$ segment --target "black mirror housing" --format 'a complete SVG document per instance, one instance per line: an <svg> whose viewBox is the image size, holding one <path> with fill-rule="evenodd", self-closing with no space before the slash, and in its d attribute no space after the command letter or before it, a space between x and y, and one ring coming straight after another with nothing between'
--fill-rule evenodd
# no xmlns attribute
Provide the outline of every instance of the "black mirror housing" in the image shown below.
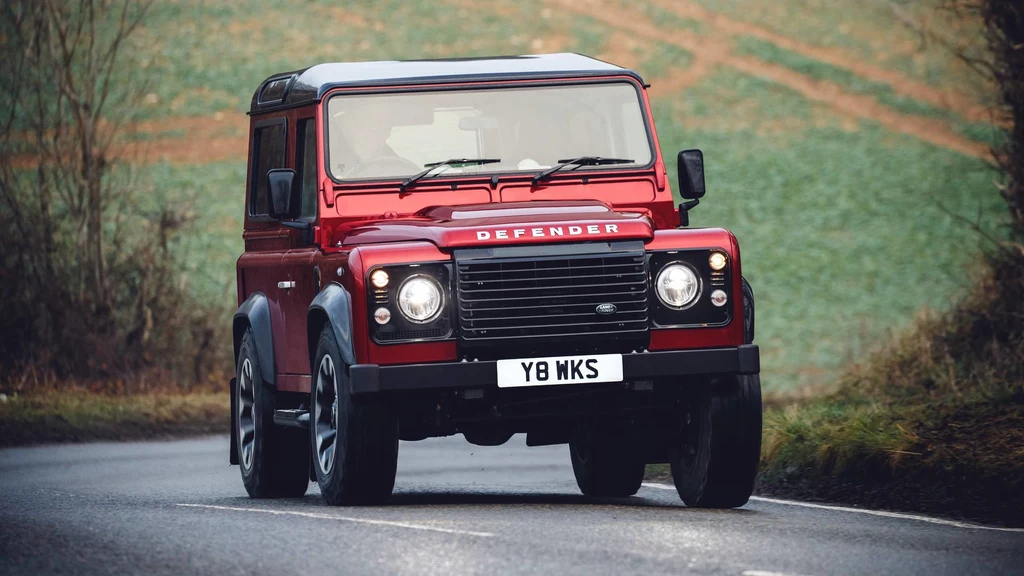
<svg viewBox="0 0 1024 576"><path fill-rule="evenodd" d="M299 215L300 205L299 190L295 183L296 172L291 169L272 169L267 171L268 191L268 214L273 218L278 220L293 219Z"/></svg>
<svg viewBox="0 0 1024 576"><path fill-rule="evenodd" d="M681 198L696 200L702 198L705 194L705 183L702 151L697 149L679 151L677 158L677 165L680 194Z"/></svg>

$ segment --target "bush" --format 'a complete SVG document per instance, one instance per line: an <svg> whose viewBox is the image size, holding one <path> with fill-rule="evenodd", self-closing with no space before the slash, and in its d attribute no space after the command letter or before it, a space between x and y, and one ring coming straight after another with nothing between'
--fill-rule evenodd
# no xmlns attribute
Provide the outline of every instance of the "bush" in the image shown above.
<svg viewBox="0 0 1024 576"><path fill-rule="evenodd" d="M175 246L190 224L189 208L144 195L139 185L140 178L120 144L124 127L131 119L145 79L136 75L143 69L131 61L130 39L146 14L148 4L134 1L85 0L52 3L21 0L4 4L0 27L0 90L3 130L0 140L0 355L0 382L28 374L40 381L69 378L103 379L156 372L160 379L184 386L204 379L222 351L212 343L228 341L217 332L223 323L220 314L193 300Z"/></svg>
<svg viewBox="0 0 1024 576"><path fill-rule="evenodd" d="M924 315L911 330L862 365L854 367L842 381L836 394L767 413L760 488L762 492L998 520L1017 525L1024 521L1024 285L1024 255L1013 261L1002 255L992 260L990 272L964 301L944 315Z"/></svg>

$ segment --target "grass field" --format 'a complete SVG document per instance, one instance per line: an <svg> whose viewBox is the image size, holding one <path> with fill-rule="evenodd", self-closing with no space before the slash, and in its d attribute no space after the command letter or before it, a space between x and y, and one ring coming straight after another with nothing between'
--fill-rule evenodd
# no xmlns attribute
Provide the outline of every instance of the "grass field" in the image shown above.
<svg viewBox="0 0 1024 576"><path fill-rule="evenodd" d="M148 180L154 194L166 194L193 201L201 226L186 244L193 285L204 297L223 300L225 311L233 307L234 260L240 252L248 103L255 85L269 74L325 61L437 57L561 51L579 51L634 68L650 81L661 145L668 158L681 148L702 147L707 162L708 198L690 217L695 226L725 226L736 233L744 250L744 271L757 292L758 332L766 389L779 392L809 385L828 386L840 369L907 325L921 307L943 309L970 284L980 239L950 212L997 231L1003 209L994 191L987 150L993 134L979 85L958 61L934 46L926 46L881 3L829 3L811 0L580 2L557 0L345 3L269 0L241 4L183 1L155 3L135 55L154 80L133 139L150 165Z"/></svg>

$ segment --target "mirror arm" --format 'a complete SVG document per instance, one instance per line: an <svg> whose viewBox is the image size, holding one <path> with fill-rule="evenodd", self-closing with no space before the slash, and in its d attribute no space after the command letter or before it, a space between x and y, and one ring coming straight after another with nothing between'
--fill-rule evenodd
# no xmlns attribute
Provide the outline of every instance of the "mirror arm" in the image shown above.
<svg viewBox="0 0 1024 576"><path fill-rule="evenodd" d="M679 222L679 227L687 227L689 224L688 212L694 208L699 204L699 199L693 199L695 200L690 200L680 203L678 208L680 221Z"/></svg>
<svg viewBox="0 0 1024 576"><path fill-rule="evenodd" d="M313 226L311 222L303 221L279 221L280 224L285 227L302 231L301 240L305 245L312 245L315 241L314 239Z"/></svg>

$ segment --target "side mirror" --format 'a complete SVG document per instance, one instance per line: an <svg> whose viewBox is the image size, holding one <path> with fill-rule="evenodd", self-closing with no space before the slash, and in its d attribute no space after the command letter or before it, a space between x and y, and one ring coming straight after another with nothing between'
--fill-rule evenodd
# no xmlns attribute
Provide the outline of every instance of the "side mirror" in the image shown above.
<svg viewBox="0 0 1024 576"><path fill-rule="evenodd" d="M300 205L299 191L295 184L295 171L291 169L272 169L267 172L268 188L268 212L271 217L278 220L293 219L299 215Z"/></svg>
<svg viewBox="0 0 1024 576"><path fill-rule="evenodd" d="M702 198L705 194L705 184L703 162L703 156L701 150L693 149L679 152L677 158L678 178L681 198L696 200Z"/></svg>

